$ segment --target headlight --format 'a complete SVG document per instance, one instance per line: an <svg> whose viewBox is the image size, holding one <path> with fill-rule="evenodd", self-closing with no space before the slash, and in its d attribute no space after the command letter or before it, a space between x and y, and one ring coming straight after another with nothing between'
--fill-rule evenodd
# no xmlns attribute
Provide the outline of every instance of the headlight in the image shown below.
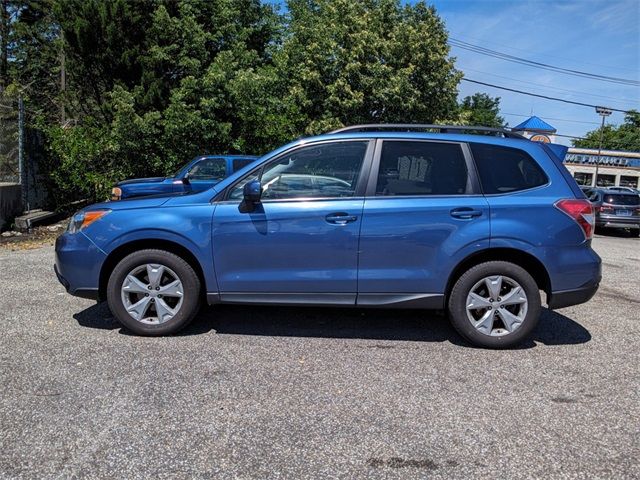
<svg viewBox="0 0 640 480"><path fill-rule="evenodd" d="M122 195L122 191L121 188L117 187L113 187L111 193L111 199L114 200L120 200Z"/></svg>
<svg viewBox="0 0 640 480"><path fill-rule="evenodd" d="M108 214L112 210L96 210L90 211L80 212L76 213L71 219L67 229L68 232L73 234L78 232L85 228L97 220Z"/></svg>

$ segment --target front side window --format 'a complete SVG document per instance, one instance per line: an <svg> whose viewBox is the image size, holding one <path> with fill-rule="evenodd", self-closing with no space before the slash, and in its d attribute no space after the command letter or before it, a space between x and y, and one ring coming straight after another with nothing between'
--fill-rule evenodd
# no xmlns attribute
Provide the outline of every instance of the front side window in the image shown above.
<svg viewBox="0 0 640 480"><path fill-rule="evenodd" d="M458 195L468 193L470 189L466 162L460 145L451 143L399 141L384 141L382 150L377 181L376 196L421 195Z"/></svg>
<svg viewBox="0 0 640 480"><path fill-rule="evenodd" d="M189 170L188 175L189 180L222 180L226 175L226 160L222 158L215 158L211 159L204 159L198 162Z"/></svg>
<svg viewBox="0 0 640 480"><path fill-rule="evenodd" d="M471 143L470 145L478 171L484 194L498 194L524 190L547 184L548 180L544 172L534 159L525 152L519 149L501 146L476 143Z"/></svg>
<svg viewBox="0 0 640 480"><path fill-rule="evenodd" d="M263 190L262 199L267 200L317 198L333 198L350 197L354 195L367 148L368 141L326 143L303 147L284 155L264 168L262 172L255 172L249 175L233 187L228 198L232 200L242 199L244 184L257 179L261 181Z"/></svg>

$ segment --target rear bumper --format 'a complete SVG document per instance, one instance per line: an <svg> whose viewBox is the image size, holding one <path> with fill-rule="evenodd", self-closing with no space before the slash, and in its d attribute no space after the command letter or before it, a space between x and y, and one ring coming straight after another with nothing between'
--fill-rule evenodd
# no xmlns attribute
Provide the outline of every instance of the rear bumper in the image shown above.
<svg viewBox="0 0 640 480"><path fill-rule="evenodd" d="M627 217L617 216L598 216L596 219L596 227L619 228L629 228L636 229L640 228L640 217L634 216Z"/></svg>
<svg viewBox="0 0 640 480"><path fill-rule="evenodd" d="M576 289L552 292L547 306L551 309L555 309L567 307L584 303L590 300L594 296L598 289L601 278L599 276L596 281L587 284L581 287Z"/></svg>

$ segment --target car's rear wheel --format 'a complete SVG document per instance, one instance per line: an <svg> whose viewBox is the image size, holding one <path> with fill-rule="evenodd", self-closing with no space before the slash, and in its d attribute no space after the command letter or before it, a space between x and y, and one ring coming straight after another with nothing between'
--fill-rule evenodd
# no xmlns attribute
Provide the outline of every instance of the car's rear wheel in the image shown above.
<svg viewBox="0 0 640 480"><path fill-rule="evenodd" d="M179 256L166 251L149 249L135 252L127 256L117 264L110 277L107 288L107 297L109 308L119 322L131 331L143 335L163 335L173 333L186 326L197 314L200 304L200 280L191 266Z"/></svg>
<svg viewBox="0 0 640 480"><path fill-rule="evenodd" d="M475 345L490 348L507 348L517 345L529 336L536 325L540 315L541 303L538 285L529 273L519 266L512 263L500 261L491 261L474 266L462 275L456 282L449 297L448 308L450 319L455 329L465 338Z"/></svg>

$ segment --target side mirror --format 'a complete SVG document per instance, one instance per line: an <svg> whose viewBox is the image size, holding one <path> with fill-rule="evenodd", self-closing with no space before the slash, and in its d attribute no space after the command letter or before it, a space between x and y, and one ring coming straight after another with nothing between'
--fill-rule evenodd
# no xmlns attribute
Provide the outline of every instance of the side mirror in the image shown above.
<svg viewBox="0 0 640 480"><path fill-rule="evenodd" d="M239 211L242 213L250 213L254 211L256 207L256 205L260 203L262 192L262 186L260 181L254 180L244 185L243 190L243 200L239 206Z"/></svg>
<svg viewBox="0 0 640 480"><path fill-rule="evenodd" d="M244 201L248 203L254 204L259 203L261 198L262 192L262 186L260 181L256 180L251 181L244 185L243 189L243 193Z"/></svg>

